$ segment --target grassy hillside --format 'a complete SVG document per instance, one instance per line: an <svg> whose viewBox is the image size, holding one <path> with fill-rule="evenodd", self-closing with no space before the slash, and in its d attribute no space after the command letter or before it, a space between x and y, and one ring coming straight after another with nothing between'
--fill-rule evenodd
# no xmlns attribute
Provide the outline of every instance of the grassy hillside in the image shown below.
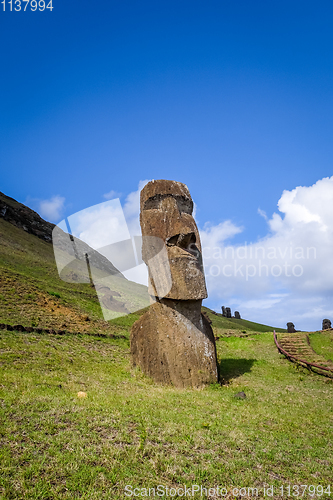
<svg viewBox="0 0 333 500"><path fill-rule="evenodd" d="M328 331L326 332L317 332L309 334L310 345L313 349L315 351L329 361L333 361L333 331Z"/></svg>
<svg viewBox="0 0 333 500"><path fill-rule="evenodd" d="M131 367L128 342L130 322L127 316L128 326L123 325L128 340L75 336L40 335L0 331L0 417L1 421L0 434L1 452L0 499L125 499L125 485L141 488L190 486L225 487L229 494L223 498L249 498L253 496L232 494L232 488L258 488L258 498L264 499L264 486L273 485L276 498L280 498L280 486L295 485L322 485L326 489L332 478L333 391L331 381L296 367L277 353L271 334L252 335L246 338L226 337L216 341L222 382L198 391L159 386ZM245 391L246 399L238 399L234 396L241 391ZM87 394L85 398L78 398L79 391ZM190 498L208 498L196 494ZM319 495L309 496L303 498L319 498ZM325 493L321 498L331 498Z"/></svg>
<svg viewBox="0 0 333 500"><path fill-rule="evenodd" d="M274 486L274 498L281 498L281 485L313 485L316 494L306 498L331 498L327 493L321 494L320 484L326 489L332 477L332 442L333 419L331 410L333 402L332 381L306 371L287 361L275 348L271 327L242 320L228 319L203 308L212 321L215 332L221 382L200 391L178 389L156 385L138 370L131 367L129 351L130 328L141 312L117 318L110 322L104 322L95 289L88 284L66 283L59 279L50 244L0 219L0 322L81 331L80 335L50 335L0 331L0 499L28 499L61 500L77 498L93 500L127 498L124 488L128 485L134 488L197 486L226 488L224 498L265 498L264 487ZM331 357L330 334L312 334L311 341L321 353ZM126 338L98 338L87 335L92 332L120 334ZM259 494L240 494L232 492L233 488L257 488ZM245 400L234 397L242 390L246 395ZM206 498L195 492L190 498ZM140 490L140 497L145 497L145 490ZM211 499L223 497L211 494Z"/></svg>
<svg viewBox="0 0 333 500"><path fill-rule="evenodd" d="M68 283L60 279L55 263L52 245L0 218L0 322L11 324L21 324L28 326L49 327L84 332L105 332L119 324L119 319L111 325L103 319L101 308L95 289L88 284L74 283ZM273 328L243 320L229 319L214 315L209 309L203 308L211 318L217 335L233 332L250 331L263 332L272 331ZM111 290L115 280L119 279L114 287L131 300L130 306L136 305L137 297L143 296L146 288L123 279L110 277ZM136 307L141 308L147 303L139 300ZM95 276L104 275L98 270L94 270Z"/></svg>
<svg viewBox="0 0 333 500"><path fill-rule="evenodd" d="M110 330L110 324L104 320L95 289L88 284L68 283L61 280L56 267L52 245L24 231L0 218L0 322L11 324L21 324L28 326L48 327L85 332L106 332ZM132 283L124 279L118 279L121 283L122 291L131 289ZM134 285L139 288L146 288L139 285Z"/></svg>
<svg viewBox="0 0 333 500"><path fill-rule="evenodd" d="M211 310L205 307L201 308L206 312L209 317L212 321L212 326L217 334L224 334L230 332L236 331L251 332L256 332L260 333L265 332L271 332L275 329L276 332L285 332L286 330L248 321L244 319L226 318L219 314L217 315L211 312Z"/></svg>

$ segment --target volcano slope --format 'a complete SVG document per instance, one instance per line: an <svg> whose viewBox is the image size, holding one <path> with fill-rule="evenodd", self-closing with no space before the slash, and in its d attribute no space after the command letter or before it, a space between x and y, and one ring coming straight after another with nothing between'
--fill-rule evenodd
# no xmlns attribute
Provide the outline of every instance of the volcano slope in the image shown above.
<svg viewBox="0 0 333 500"><path fill-rule="evenodd" d="M1 323L66 330L74 332L85 332L106 333L110 328L109 322L104 321L102 312L95 288L90 286L88 278L86 283L75 282L69 283L60 279L56 265L51 240L54 225L45 221L29 208L0 193L0 313ZM146 288L125 279L109 261L81 241L82 249L95 257L94 264L99 267L94 268L94 275L115 275L119 298L115 297L114 301L119 300L119 310L124 303L130 311L135 309L137 297L146 294ZM139 300L137 307L139 310L141 305Z"/></svg>
<svg viewBox="0 0 333 500"><path fill-rule="evenodd" d="M304 494L305 498L330 498L328 487L332 478L333 418L332 414L333 394L331 381L294 365L277 352L270 327L241 320L227 320L205 309L215 332L221 382L198 391L159 386L130 366L129 330L139 314L128 315L109 322L103 320L96 293L88 284L66 283L59 280L50 243L0 218L1 248L1 298L0 323L20 323L37 322L41 325L75 324L81 335L52 335L0 330L0 499L124 499L126 485L144 495L144 488L193 486L226 488L225 498L267 498L263 492L269 485L274 488L274 498L281 498L281 486L286 497L291 484L291 492L303 491L302 484L311 486L311 496ZM331 338L314 333L315 349L331 355ZM115 333L118 338L89 336L89 332ZM241 497L235 489L246 488ZM234 396L242 392L247 396L243 399ZM203 498L196 492L190 498Z"/></svg>

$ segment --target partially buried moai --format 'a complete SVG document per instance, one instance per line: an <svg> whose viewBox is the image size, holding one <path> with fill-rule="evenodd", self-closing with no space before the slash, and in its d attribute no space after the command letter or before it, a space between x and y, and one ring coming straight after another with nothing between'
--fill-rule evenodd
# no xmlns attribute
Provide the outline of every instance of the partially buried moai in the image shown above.
<svg viewBox="0 0 333 500"><path fill-rule="evenodd" d="M216 350L213 332L207 320L201 313L201 302L207 295L202 263L200 239L196 224L192 216L193 204L187 185L174 181L158 180L149 182L141 191L140 206L140 221L143 239L142 250L143 261L148 265L150 283L148 288L152 303L148 311L133 325L131 333L131 357L134 366L140 366L143 372L159 383L172 384L177 387L200 387L218 381Z"/></svg>

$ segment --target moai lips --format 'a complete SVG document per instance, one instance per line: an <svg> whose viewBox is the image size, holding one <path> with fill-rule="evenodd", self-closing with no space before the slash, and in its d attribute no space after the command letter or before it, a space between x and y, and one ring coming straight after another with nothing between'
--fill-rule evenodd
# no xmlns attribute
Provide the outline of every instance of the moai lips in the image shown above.
<svg viewBox="0 0 333 500"><path fill-rule="evenodd" d="M201 313L202 299L207 297L207 293L202 263L201 247L198 229L192 216L193 204L190 194L186 185L173 181L159 180L148 183L141 192L141 207L140 220L143 240L142 251L142 258L148 266L150 282L149 291L153 303L148 311L133 325L131 333L131 351L133 366L137 365L157 382L171 384L180 387L200 387L218 380L215 340L212 329ZM160 248L161 244L165 246L165 252Z"/></svg>

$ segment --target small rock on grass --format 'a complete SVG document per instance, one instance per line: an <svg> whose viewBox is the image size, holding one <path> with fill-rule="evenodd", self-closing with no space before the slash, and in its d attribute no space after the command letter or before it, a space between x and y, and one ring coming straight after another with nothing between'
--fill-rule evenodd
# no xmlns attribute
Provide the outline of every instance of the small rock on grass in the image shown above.
<svg viewBox="0 0 333 500"><path fill-rule="evenodd" d="M84 391L79 391L77 394L78 398L85 398L87 397L87 393L83 392Z"/></svg>
<svg viewBox="0 0 333 500"><path fill-rule="evenodd" d="M238 393L233 396L237 399L246 399L247 395L246 397L246 394L242 391Z"/></svg>

